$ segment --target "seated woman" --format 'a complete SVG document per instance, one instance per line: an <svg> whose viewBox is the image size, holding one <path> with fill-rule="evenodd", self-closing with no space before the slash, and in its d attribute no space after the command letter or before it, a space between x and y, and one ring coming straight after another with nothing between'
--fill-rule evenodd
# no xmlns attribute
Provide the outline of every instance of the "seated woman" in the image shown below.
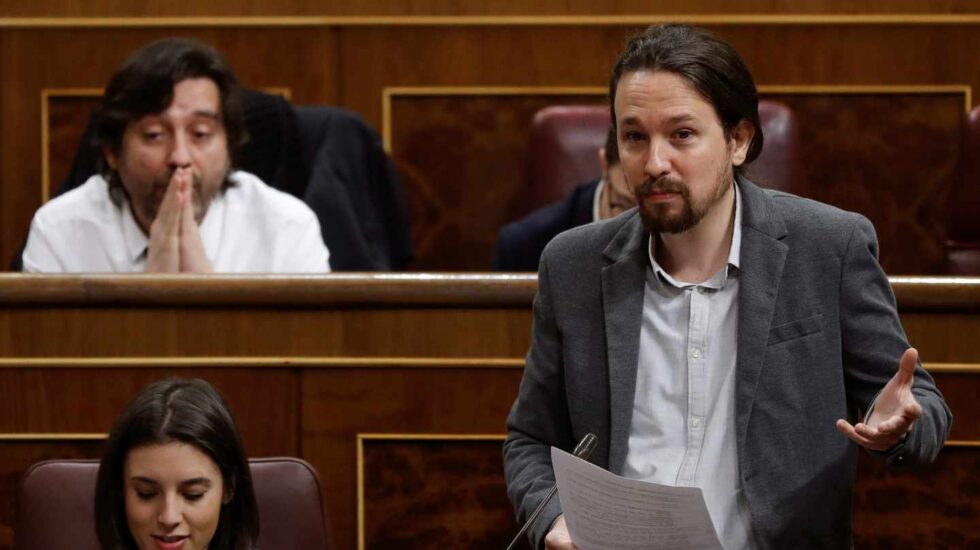
<svg viewBox="0 0 980 550"><path fill-rule="evenodd" d="M96 529L102 548L106 550L252 550L258 535L259 521L248 461L234 420L225 402L208 382L198 379L188 380L168 379L150 385L133 400L114 425L98 473L95 500Z"/></svg>

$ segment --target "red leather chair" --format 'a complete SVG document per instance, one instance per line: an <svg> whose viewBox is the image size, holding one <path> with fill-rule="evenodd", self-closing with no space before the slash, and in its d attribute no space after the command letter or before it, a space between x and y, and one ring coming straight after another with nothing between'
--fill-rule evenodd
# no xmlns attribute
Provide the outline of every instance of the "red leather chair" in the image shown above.
<svg viewBox="0 0 980 550"><path fill-rule="evenodd" d="M558 200L577 185L600 176L600 168L596 151L605 144L610 122L609 105L549 106L537 112L533 118L528 150L527 175L527 198L521 213L527 213ZM747 167L746 174L755 182L763 186L800 194L806 189L800 159L799 130L797 119L791 109L785 105L774 101L762 100L758 106L764 135L764 147L758 158Z"/></svg>
<svg viewBox="0 0 980 550"><path fill-rule="evenodd" d="M100 550L94 527L94 497L98 460L50 460L33 465L25 474L19 491L15 541L15 550L61 550L67 548L78 550ZM261 458L249 460L260 517L260 535L257 546L261 549L321 550L329 547L319 483L316 472L307 462L293 458Z"/></svg>
<svg viewBox="0 0 980 550"><path fill-rule="evenodd" d="M947 269L951 275L980 275L980 207L980 106L970 112L965 122L960 181L951 191L947 208L949 215L948 239L945 244Z"/></svg>

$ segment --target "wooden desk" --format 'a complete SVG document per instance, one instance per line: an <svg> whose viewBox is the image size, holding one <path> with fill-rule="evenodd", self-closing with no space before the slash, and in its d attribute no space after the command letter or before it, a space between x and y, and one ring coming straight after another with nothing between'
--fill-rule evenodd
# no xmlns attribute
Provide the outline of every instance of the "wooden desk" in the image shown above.
<svg viewBox="0 0 980 550"><path fill-rule="evenodd" d="M536 284L534 275L389 274L304 277L70 277L0 276L0 448L0 548L11 546L16 480L29 464L46 458L98 457L102 436L131 397L149 382L168 375L205 377L230 401L251 456L291 455L304 457L319 470L337 547L503 547L515 528L503 486L500 450L506 415L517 391L530 334L530 306ZM892 279L906 328L957 416L951 439L956 441L926 473L915 476L886 476L872 463L863 463L856 498L855 528L859 546L888 540L926 546L976 537L970 518L977 514L976 479L980 466L980 428L975 421L980 391L980 279Z"/></svg>

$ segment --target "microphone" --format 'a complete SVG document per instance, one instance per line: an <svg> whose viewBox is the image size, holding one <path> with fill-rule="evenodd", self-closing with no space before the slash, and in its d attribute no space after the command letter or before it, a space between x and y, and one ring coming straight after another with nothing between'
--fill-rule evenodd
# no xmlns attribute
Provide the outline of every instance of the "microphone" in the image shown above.
<svg viewBox="0 0 980 550"><path fill-rule="evenodd" d="M507 550L513 550L518 542L540 514L546 505L555 494L557 490L557 484L555 484L550 491L530 516L507 548ZM587 460L595 449L597 443L597 439L596 435L592 433L587 433L581 440L574 449L572 454L577 457L583 460Z"/></svg>

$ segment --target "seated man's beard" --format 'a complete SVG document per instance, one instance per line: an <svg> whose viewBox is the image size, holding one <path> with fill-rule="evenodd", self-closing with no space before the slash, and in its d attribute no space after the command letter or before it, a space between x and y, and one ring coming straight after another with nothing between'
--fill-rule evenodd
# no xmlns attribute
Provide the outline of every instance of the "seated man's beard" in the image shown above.
<svg viewBox="0 0 980 550"><path fill-rule="evenodd" d="M727 187L732 184L733 178L731 166L720 174L710 195L703 201L693 201L689 189L683 181L666 177L661 178L655 181L648 178L637 188L635 194L639 207L639 213L646 228L651 234L668 233L682 233L696 226L716 203L723 197ZM679 193L682 204L680 212L671 212L673 205L669 203L655 203L644 198L653 191Z"/></svg>

